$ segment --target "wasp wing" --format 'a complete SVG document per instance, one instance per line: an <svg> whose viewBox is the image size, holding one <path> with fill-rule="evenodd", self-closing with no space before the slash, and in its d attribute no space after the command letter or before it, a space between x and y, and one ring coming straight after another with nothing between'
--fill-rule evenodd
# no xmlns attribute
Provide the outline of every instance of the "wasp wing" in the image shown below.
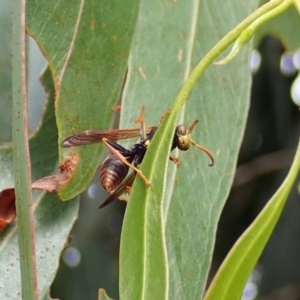
<svg viewBox="0 0 300 300"><path fill-rule="evenodd" d="M104 138L115 141L128 138L139 137L141 134L141 128L136 128L134 129L121 129L99 130L88 130L69 137L63 140L60 146L64 148L84 145L86 145L102 142L103 137ZM156 126L147 126L146 129L146 133L148 133Z"/></svg>
<svg viewBox="0 0 300 300"><path fill-rule="evenodd" d="M102 208L108 205L113 201L116 199L117 199L125 193L132 187L134 180L136 176L136 172L131 172L122 182L111 194L99 207L100 208Z"/></svg>

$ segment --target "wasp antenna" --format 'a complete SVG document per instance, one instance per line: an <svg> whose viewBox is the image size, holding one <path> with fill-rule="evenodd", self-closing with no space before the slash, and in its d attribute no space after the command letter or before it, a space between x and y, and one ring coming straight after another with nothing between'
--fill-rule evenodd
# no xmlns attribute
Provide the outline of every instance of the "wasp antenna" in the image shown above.
<svg viewBox="0 0 300 300"><path fill-rule="evenodd" d="M199 121L197 120L195 120L191 125L188 130L187 133L190 134L193 130L195 126Z"/></svg>
<svg viewBox="0 0 300 300"><path fill-rule="evenodd" d="M215 160L213 154L206 148L198 144L194 141L191 138L190 142L196 147L204 152L209 156L211 160L211 164L209 164L210 167L214 166L215 162Z"/></svg>

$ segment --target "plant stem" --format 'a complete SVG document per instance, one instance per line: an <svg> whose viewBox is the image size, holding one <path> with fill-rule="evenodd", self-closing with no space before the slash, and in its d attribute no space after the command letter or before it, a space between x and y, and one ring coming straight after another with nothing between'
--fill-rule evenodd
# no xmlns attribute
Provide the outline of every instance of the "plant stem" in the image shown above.
<svg viewBox="0 0 300 300"><path fill-rule="evenodd" d="M243 31L257 19L275 8L281 4L285 0L271 0L264 5L259 8L253 13L246 18L238 25L233 29L214 46L203 58L195 68L189 76L187 80L181 89L176 98L172 109L177 112L181 109L181 107L187 99L192 89L203 73L210 64L214 61L217 56L221 53L232 43L236 40Z"/></svg>
<svg viewBox="0 0 300 300"><path fill-rule="evenodd" d="M12 84L13 92L12 132L13 144L13 157L15 181L16 199L17 218L20 264L21 277L22 299L31 300L38 300L36 269L35 248L33 211L32 207L30 157L28 143L26 104L26 79L25 56L25 0L14 0L12 10L12 19L13 23L12 30L12 74L13 80Z"/></svg>

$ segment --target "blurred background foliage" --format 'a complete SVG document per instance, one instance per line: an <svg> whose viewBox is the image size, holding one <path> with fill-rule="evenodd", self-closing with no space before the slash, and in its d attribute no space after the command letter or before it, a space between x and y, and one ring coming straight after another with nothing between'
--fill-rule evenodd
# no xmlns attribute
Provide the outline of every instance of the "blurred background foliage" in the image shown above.
<svg viewBox="0 0 300 300"><path fill-rule="evenodd" d="M266 36L260 39L252 56L251 68L253 75L253 83L251 91L251 103L245 136L241 147L236 175L230 195L222 214L219 226L210 277L211 278L234 242L253 220L284 179L292 160L299 137L299 121L297 105L299 105L299 84L300 52L288 52L285 44L273 36ZM95 209L106 194L100 187L97 174L82 196L79 216L71 235L71 242L62 255L60 266L51 290L52 297L64 300L96 299L98 288L104 287L112 298L118 298L118 264L119 242L123 216L127 204L117 201L105 210L99 210L95 215ZM300 250L300 203L298 187L295 187L278 225L261 258L245 292L244 299L256 299L266 300L277 299L300 299L300 265L297 260ZM32 40L28 38L28 100L29 131L34 133L40 121L44 105L41 99L45 99L45 95L38 80L38 76L45 65L45 60ZM0 82L1 98L10 98L9 66L7 70L1 69ZM10 142L10 132L0 130L1 142ZM7 127L4 123L10 123L9 117L0 119L0 127ZM0 101L0 111L10 111L9 107L3 105L5 101ZM8 47L0 53L10 52L9 46L5 43L1 43L3 48ZM9 7L6 12L2 9L0 21L9 13ZM2 29L1 36L6 38L7 32Z"/></svg>

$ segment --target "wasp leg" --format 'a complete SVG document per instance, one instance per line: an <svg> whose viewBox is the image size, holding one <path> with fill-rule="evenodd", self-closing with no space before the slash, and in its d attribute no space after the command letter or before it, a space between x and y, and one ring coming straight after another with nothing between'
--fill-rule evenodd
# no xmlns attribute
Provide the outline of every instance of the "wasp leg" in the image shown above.
<svg viewBox="0 0 300 300"><path fill-rule="evenodd" d="M176 166L179 166L180 165L178 157L173 157L170 153L169 158Z"/></svg>
<svg viewBox="0 0 300 300"><path fill-rule="evenodd" d="M147 139L146 126L144 121L145 109L146 108L142 107L140 115L135 121L136 124L140 124L141 126L140 133L140 137L142 141L143 139L143 141Z"/></svg>
<svg viewBox="0 0 300 300"><path fill-rule="evenodd" d="M107 142L110 141L106 138L103 138L102 141L105 146L114 154L120 159L120 161L126 165L134 170L142 178L145 183L146 186L149 187L151 186L151 184L150 182L142 172L136 167L128 162L124 156Z"/></svg>
<svg viewBox="0 0 300 300"><path fill-rule="evenodd" d="M126 194L130 195L132 187L133 186L125 186L125 194Z"/></svg>

